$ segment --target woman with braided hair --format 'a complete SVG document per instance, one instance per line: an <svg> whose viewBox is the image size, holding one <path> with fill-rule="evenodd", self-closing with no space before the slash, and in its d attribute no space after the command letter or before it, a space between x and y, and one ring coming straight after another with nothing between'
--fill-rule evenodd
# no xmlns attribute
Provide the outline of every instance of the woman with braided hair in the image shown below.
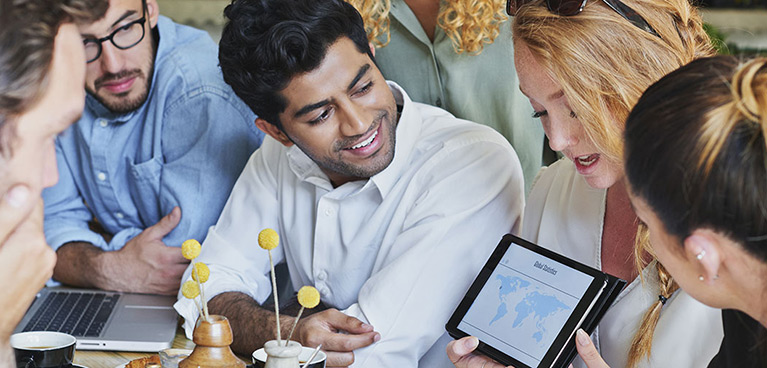
<svg viewBox="0 0 767 368"><path fill-rule="evenodd" d="M509 17L504 12L505 0L345 0L358 9L364 21L369 41L376 46L376 63L386 79L394 81L405 89L413 100L441 107L457 117L489 126L501 133L512 145L519 157L522 165L527 189L541 166L544 146L544 135L540 125L531 117L532 111L526 97L519 92L516 73L512 64L513 50Z"/></svg>
<svg viewBox="0 0 767 368"><path fill-rule="evenodd" d="M514 58L522 92L527 96L542 124L553 150L562 152L565 157L539 173L528 197L521 236L576 260L629 281L592 335L595 345L608 364L614 367L703 367L714 357L722 338L722 329L718 310L702 304L680 290L668 272L647 252L634 252L635 244L646 245L648 241L646 228L640 225L626 190L622 137L626 119L644 90L666 74L698 58L712 55L713 51L697 11L685 0L510 0L507 5L508 14L513 14ZM493 367L498 365L484 357L467 353L476 347L477 338L464 338L448 346L448 357L459 367ZM573 365L583 368L584 362L577 357Z"/></svg>

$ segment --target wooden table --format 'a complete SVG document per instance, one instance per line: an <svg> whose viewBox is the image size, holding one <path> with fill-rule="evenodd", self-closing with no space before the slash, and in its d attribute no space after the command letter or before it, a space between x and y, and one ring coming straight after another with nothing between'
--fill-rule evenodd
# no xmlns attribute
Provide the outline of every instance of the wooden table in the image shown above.
<svg viewBox="0 0 767 368"><path fill-rule="evenodd" d="M74 363L90 368L110 368L121 367L126 363L132 360L154 354L150 352L139 353L133 352L101 351L94 351L76 350ZM178 328L172 344L172 348L193 349L195 345L192 341L187 339L182 328Z"/></svg>

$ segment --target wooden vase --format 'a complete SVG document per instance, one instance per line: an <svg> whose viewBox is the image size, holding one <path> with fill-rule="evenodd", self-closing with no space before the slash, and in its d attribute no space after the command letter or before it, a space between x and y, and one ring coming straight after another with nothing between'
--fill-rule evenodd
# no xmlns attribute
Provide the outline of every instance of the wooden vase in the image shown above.
<svg viewBox="0 0 767 368"><path fill-rule="evenodd" d="M202 318L198 319L193 335L193 340L196 345L190 356L179 362L179 368L216 367L230 367L245 368L246 364L234 355L229 346L233 341L233 334L227 318L220 315L210 315L207 321Z"/></svg>
<svg viewBox="0 0 767 368"><path fill-rule="evenodd" d="M269 340L264 345L264 350L267 355L267 359L264 368L299 368L299 362L298 357L303 347L297 342L293 341L288 342L287 346L283 346L283 342L275 340Z"/></svg>

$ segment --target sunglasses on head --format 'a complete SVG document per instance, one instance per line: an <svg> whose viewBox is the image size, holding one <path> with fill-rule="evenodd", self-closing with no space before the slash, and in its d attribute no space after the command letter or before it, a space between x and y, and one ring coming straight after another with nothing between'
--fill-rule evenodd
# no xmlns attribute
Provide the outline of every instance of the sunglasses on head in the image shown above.
<svg viewBox="0 0 767 368"><path fill-rule="evenodd" d="M605 4L624 18L639 28L660 38L656 31L648 24L646 20L633 9L619 0L602 0ZM555 14L562 16L573 16L579 14L585 6L588 0L546 0L548 10ZM533 1L534 0L507 0L506 7L507 15L514 16L520 7Z"/></svg>

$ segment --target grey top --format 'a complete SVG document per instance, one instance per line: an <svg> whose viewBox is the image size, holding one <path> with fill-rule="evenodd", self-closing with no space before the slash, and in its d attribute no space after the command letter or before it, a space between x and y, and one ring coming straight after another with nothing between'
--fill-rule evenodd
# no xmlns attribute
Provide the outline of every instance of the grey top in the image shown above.
<svg viewBox="0 0 767 368"><path fill-rule="evenodd" d="M376 61L385 78L397 82L415 101L434 105L447 110L457 117L489 126L501 133L513 146L522 164L527 192L533 179L540 168L544 134L540 122L532 117L533 110L528 100L519 90L517 77L513 63L513 49L510 20L500 25L500 33L493 43L486 45L479 55L467 53L458 54L454 51L452 42L440 27L436 28L433 44L429 39L415 15L403 0L393 0L390 15L390 28L391 42L386 46L376 50Z"/></svg>

